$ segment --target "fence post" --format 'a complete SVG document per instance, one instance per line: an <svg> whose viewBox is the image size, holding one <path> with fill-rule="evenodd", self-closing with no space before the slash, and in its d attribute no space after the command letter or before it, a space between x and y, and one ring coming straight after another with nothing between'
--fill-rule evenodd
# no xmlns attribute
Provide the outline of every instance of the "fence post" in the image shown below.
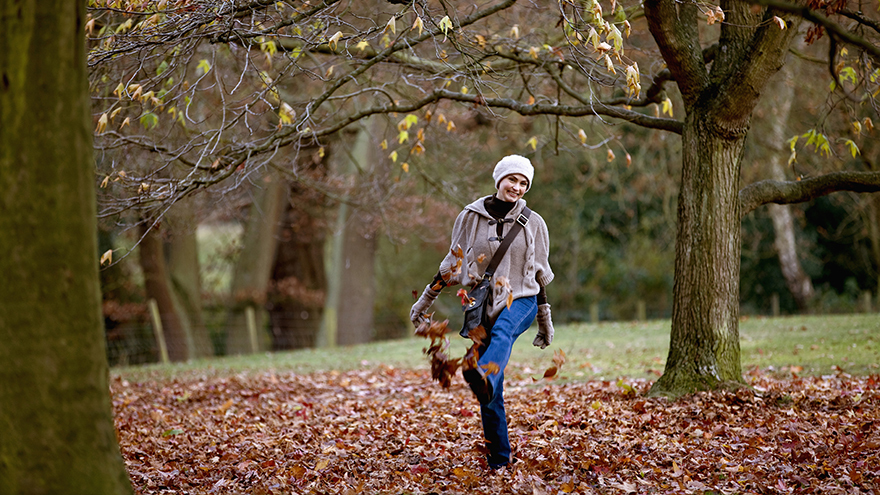
<svg viewBox="0 0 880 495"><path fill-rule="evenodd" d="M250 340L251 348L252 353L259 353L259 347L256 326L256 320L255 311L253 306L247 306L245 310L246 316L246 323L249 336Z"/></svg>
<svg viewBox="0 0 880 495"><path fill-rule="evenodd" d="M157 303L154 299L150 299L148 303L152 318L154 331L160 352L160 358L162 363L165 364L169 363L169 359L167 347L164 336L164 333L160 315Z"/></svg>
<svg viewBox="0 0 880 495"><path fill-rule="evenodd" d="M779 297L778 293L772 293L771 296L771 312L773 317L779 317L780 315Z"/></svg>
<svg viewBox="0 0 880 495"><path fill-rule="evenodd" d="M646 304L644 300L639 299L637 302L637 321L646 321Z"/></svg>
<svg viewBox="0 0 880 495"><path fill-rule="evenodd" d="M596 325L599 321L599 304L595 302L594 302L590 304L590 310L591 322Z"/></svg>
<svg viewBox="0 0 880 495"><path fill-rule="evenodd" d="M867 313L872 313L872 295L870 291L863 291L861 295L861 302L862 312Z"/></svg>

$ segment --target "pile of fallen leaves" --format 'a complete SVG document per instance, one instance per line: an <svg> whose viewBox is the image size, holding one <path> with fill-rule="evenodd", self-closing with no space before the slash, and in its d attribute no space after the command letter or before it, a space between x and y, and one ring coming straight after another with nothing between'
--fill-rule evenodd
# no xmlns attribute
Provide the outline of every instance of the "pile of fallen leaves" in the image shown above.
<svg viewBox="0 0 880 495"><path fill-rule="evenodd" d="M702 393L674 401L644 397L650 382L633 380L557 384L512 372L505 386L505 399L517 464L493 473L484 465L478 404L459 376L445 390L432 382L429 371L382 368L344 373L240 375L228 378L196 378L168 383L130 383L116 379L111 387L119 440L133 485L140 494L441 493L876 493L880 492L880 377L853 377L842 374L818 378L777 379L758 373L748 378L755 391Z"/></svg>

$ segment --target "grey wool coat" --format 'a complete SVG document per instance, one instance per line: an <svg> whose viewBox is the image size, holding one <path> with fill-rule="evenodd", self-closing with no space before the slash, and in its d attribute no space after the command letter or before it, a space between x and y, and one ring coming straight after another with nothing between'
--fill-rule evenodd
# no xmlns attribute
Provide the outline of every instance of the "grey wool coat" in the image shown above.
<svg viewBox="0 0 880 495"><path fill-rule="evenodd" d="M527 224L513 241L499 264L493 277L488 316L493 323L507 303L509 294L513 299L537 295L541 287L545 286L553 280L554 276L548 260L549 250L549 236L546 224L542 217L533 211ZM440 265L439 272L449 287L460 284L472 287L478 283L501 241L493 239L497 236L496 225L488 224L493 219L485 209L484 200L489 196L478 199L464 208L455 221L451 238L451 248ZM505 218L515 220L526 205L525 199L519 199ZM512 226L513 222L504 222L502 236L506 236Z"/></svg>

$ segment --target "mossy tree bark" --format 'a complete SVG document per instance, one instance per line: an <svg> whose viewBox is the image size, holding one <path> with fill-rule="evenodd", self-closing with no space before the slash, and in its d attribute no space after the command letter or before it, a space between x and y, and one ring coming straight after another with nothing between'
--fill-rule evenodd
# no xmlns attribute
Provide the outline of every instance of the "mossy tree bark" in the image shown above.
<svg viewBox="0 0 880 495"><path fill-rule="evenodd" d="M686 115L682 132L683 162L679 201L673 309L670 348L664 373L652 387L651 394L676 396L692 392L742 384L738 327L740 254L741 250L739 180L743 149L751 115L769 78L780 69L795 29L794 22L786 29L770 28L773 11L754 11L748 3L726 2L723 7L726 17L715 49L703 51L700 42L701 13L697 4L680 4L672 0L660 0L644 4L649 28L680 91Z"/></svg>
<svg viewBox="0 0 880 495"><path fill-rule="evenodd" d="M56 0L2 1L0 7L0 141L0 288L0 494L126 494L132 491L115 437L108 383L108 369L100 304L94 169L84 41L85 3Z"/></svg>
<svg viewBox="0 0 880 495"><path fill-rule="evenodd" d="M672 323L670 349L664 373L651 390L662 395L675 395L701 390L709 390L742 382L738 328L739 304L739 280L741 241L737 191L739 168L745 136L724 136L707 124L712 121L700 111L688 115L686 126L688 139L683 149L683 164L681 188L679 199Z"/></svg>

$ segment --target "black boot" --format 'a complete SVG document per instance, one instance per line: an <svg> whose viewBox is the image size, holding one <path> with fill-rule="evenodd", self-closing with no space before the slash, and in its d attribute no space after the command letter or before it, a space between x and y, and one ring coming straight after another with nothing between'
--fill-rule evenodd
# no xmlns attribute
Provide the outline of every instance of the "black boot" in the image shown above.
<svg viewBox="0 0 880 495"><path fill-rule="evenodd" d="M479 367L475 368L469 369L462 371L463 378L468 384L481 405L485 405L492 401L493 395L493 387Z"/></svg>

